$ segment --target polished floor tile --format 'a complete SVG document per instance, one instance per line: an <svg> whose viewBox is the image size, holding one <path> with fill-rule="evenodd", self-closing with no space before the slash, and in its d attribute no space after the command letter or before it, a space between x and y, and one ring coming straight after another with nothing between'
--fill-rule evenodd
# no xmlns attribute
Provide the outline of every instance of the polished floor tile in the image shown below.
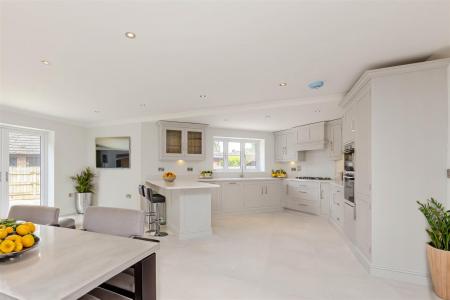
<svg viewBox="0 0 450 300"><path fill-rule="evenodd" d="M181 241L172 235L161 239L161 249L158 254L159 289L158 293L160 300L196 299L232 300L236 299L255 300L396 300L433 300L438 298L426 287L378 278L369 275L356 259L340 235L327 220L320 217L288 211L278 213L241 215L222 217L214 221L214 235L209 238Z"/></svg>

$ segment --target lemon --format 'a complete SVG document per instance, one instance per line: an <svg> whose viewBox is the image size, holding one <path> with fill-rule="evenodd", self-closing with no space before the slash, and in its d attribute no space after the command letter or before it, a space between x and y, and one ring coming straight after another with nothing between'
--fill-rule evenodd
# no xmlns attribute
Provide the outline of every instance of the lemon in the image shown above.
<svg viewBox="0 0 450 300"><path fill-rule="evenodd" d="M15 252L19 252L22 251L23 247L23 244L20 242L16 241L15 244L14 252L15 250Z"/></svg>
<svg viewBox="0 0 450 300"><path fill-rule="evenodd" d="M15 248L16 246L14 242L9 240L4 240L0 245L0 251L7 254L8 253L12 252Z"/></svg>
<svg viewBox="0 0 450 300"><path fill-rule="evenodd" d="M19 242L21 243L22 239L22 237L18 235L14 234L14 235L7 236L5 240L10 240L16 242L16 243Z"/></svg>
<svg viewBox="0 0 450 300"><path fill-rule="evenodd" d="M4 239L8 234L7 230L5 229L0 229L0 239Z"/></svg>
<svg viewBox="0 0 450 300"><path fill-rule="evenodd" d="M16 227L16 229L17 234L18 234L22 236L24 236L30 233L30 228L29 226L25 224L22 224ZM0 236L1 238L1 234Z"/></svg>
<svg viewBox="0 0 450 300"><path fill-rule="evenodd" d="M33 235L29 234L28 234L22 237L22 243L25 248L28 248L33 246L35 242Z"/></svg>
<svg viewBox="0 0 450 300"><path fill-rule="evenodd" d="M10 234L14 231L13 227L6 227L6 230L8 234Z"/></svg>
<svg viewBox="0 0 450 300"><path fill-rule="evenodd" d="M31 222L25 222L27 223L23 223L28 226L30 230L30 233L34 233L36 228L35 229L35 225Z"/></svg>

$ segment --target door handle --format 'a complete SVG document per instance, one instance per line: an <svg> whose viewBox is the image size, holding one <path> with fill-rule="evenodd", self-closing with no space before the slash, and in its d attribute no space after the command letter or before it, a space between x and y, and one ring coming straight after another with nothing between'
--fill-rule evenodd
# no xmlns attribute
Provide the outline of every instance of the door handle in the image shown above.
<svg viewBox="0 0 450 300"><path fill-rule="evenodd" d="M7 170L5 173L5 181L8 182L9 182L9 173Z"/></svg>

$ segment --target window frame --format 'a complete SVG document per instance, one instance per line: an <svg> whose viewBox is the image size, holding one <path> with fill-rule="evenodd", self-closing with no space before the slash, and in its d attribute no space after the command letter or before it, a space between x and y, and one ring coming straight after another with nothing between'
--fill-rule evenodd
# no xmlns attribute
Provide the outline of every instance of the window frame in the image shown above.
<svg viewBox="0 0 450 300"><path fill-rule="evenodd" d="M264 172L263 167L264 165L261 160L263 159L261 154L262 150L261 144L262 145L263 141L262 139L252 138L245 138L223 137L213 137L213 144L217 141L223 142L223 168L217 169L214 168L214 145L212 154L213 158L213 164L212 168L214 172L251 172ZM240 167L237 169L229 169L228 164L228 146L229 142L234 142L240 144ZM248 169L245 163L246 159L245 150L245 143L255 143L255 153L256 169Z"/></svg>

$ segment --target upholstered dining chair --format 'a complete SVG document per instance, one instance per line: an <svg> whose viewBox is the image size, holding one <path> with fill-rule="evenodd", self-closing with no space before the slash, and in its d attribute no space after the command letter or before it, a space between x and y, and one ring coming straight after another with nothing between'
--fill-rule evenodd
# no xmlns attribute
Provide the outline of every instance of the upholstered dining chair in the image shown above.
<svg viewBox="0 0 450 300"><path fill-rule="evenodd" d="M16 205L11 207L8 216L9 219L23 220L31 222L42 225L53 225L57 226L59 217L60 210L59 208L43 206L31 205Z"/></svg>
<svg viewBox="0 0 450 300"><path fill-rule="evenodd" d="M158 240L143 238L145 223L145 212L140 210L105 207L88 207L85 212L83 223L83 230L100 233L139 239L154 242L159 242ZM133 299L135 290L134 279L134 268L129 268L115 276L90 293L85 297L94 296L100 299L111 299L106 295L110 292Z"/></svg>

